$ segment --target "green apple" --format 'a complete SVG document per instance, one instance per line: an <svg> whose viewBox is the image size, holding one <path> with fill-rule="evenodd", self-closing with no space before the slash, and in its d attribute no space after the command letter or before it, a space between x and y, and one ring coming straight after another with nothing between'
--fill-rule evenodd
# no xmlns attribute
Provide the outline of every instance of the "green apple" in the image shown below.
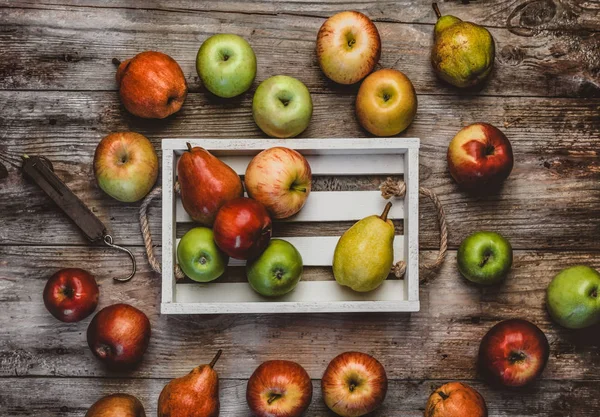
<svg viewBox="0 0 600 417"><path fill-rule="evenodd" d="M181 238L177 248L177 257L179 265L185 275L195 281L202 282L208 282L216 279L223 274L228 263L229 258L217 246L214 241L213 230L203 227L198 227L190 230Z"/></svg>
<svg viewBox="0 0 600 417"><path fill-rule="evenodd" d="M292 291L300 280L303 270L303 263L301 255L293 245L286 241L278 239L272 239L264 252L256 259L248 263L246 269L248 281L253 289L260 294L266 296L280 296Z"/></svg>
<svg viewBox="0 0 600 417"><path fill-rule="evenodd" d="M306 129L311 119L313 108L311 96L306 86L300 81L292 77L282 75L278 75L269 78L261 83L254 94L252 107L254 120L261 130L269 136L279 138L288 138L297 136Z"/></svg>
<svg viewBox="0 0 600 417"><path fill-rule="evenodd" d="M256 57L252 48L244 38L234 34L219 34L209 37L201 46L196 57L196 69L205 87L211 92L219 97L228 98L237 96L248 90L255 79L257 68Z"/></svg>
<svg viewBox="0 0 600 417"><path fill-rule="evenodd" d="M512 265L512 248L508 240L496 232L482 231L472 234L463 240L458 250L457 256L458 268L462 275L470 281L478 284L491 285L501 282L507 275Z"/></svg>
<svg viewBox="0 0 600 417"><path fill-rule="evenodd" d="M558 324L571 329L579 329L591 326L600 322L600 273L588 266L574 266L563 270L555 276L547 289L547 307L551 316Z"/></svg>

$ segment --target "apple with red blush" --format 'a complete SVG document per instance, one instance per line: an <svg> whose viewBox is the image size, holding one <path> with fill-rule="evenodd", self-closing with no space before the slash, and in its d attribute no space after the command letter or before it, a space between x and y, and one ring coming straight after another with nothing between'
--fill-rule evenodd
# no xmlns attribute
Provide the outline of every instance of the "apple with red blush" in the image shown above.
<svg viewBox="0 0 600 417"><path fill-rule="evenodd" d="M77 322L89 316L96 308L98 304L99 294L99 288L93 276L87 271L77 268L66 268L58 271L49 278L45 286L43 293L43 297L44 303L48 311L57 319L64 322Z"/></svg>

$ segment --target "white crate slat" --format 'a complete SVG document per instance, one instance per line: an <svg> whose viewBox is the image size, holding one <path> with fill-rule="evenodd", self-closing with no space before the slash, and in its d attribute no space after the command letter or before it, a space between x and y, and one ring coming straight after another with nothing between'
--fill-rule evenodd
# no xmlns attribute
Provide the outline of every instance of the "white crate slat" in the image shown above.
<svg viewBox="0 0 600 417"><path fill-rule="evenodd" d="M410 312L419 310L418 249L418 158L419 140L411 138L390 138L358 139L246 139L163 139L163 282L161 312L165 314L186 314L344 312ZM261 150L276 146L283 146L298 150L313 162L315 175L401 175L406 182L407 188L405 199L395 199L391 218L404 220L404 235L395 236L395 261L405 260L407 264L406 274L402 280L390 279L385 281L379 289L369 293L357 293L336 283L332 275L325 281L301 281L291 294L273 300L267 299L255 293L246 282L175 283L173 268L176 262L176 224L190 221L174 191L177 158L187 149L186 142L203 147L220 158L231 163L241 175L245 169L244 164ZM290 221L334 221L357 220L366 216L380 213L386 203L377 191L328 191L312 193L300 214ZM294 244L305 257L305 266L329 266L338 236L284 237ZM232 260L231 264L242 266L243 262ZM343 215L336 212L351 213ZM335 215L326 214L334 211Z"/></svg>

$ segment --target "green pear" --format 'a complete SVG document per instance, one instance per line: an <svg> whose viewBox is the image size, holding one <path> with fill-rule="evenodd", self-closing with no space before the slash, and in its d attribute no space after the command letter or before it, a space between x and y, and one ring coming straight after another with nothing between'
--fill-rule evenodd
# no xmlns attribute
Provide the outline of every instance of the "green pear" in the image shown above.
<svg viewBox="0 0 600 417"><path fill-rule="evenodd" d="M469 22L465 22L454 16L448 15L442 16L436 3L432 4L438 18L434 31L434 43L431 55L432 66L439 77L445 81L457 87L463 88L476 86L486 79L492 71L495 55L495 46L493 37L487 29L479 25Z"/></svg>
<svg viewBox="0 0 600 417"><path fill-rule="evenodd" d="M388 202L381 216L373 215L360 220L347 230L338 241L334 252L333 267L334 277L338 283L359 292L367 292L376 289L388 276L391 270L393 262L393 244L395 232L393 222L387 218L390 209L392 204Z"/></svg>

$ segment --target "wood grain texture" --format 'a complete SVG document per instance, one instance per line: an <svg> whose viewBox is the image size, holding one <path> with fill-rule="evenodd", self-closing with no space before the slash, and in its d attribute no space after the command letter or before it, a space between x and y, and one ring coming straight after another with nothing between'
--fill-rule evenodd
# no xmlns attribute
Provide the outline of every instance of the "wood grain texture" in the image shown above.
<svg viewBox="0 0 600 417"><path fill-rule="evenodd" d="M192 92L202 90L195 68L196 54L201 43L213 33L232 32L247 38L257 54L258 72L254 86L270 76L278 74L292 75L303 81L311 92L338 94L342 88L327 80L319 69L314 51L316 35L325 18L335 11L317 4L277 2L270 7L284 8L288 5L307 9L296 16L290 16L288 11L256 12L264 3L244 6L231 2L209 2L218 5L216 10L207 4L191 5L191 10L164 2L162 7L138 8L131 6L123 8L89 7L24 2L21 9L11 0L10 7L0 11L0 42L4 58L0 64L0 89L72 90L113 90L117 88L114 78L115 71L111 58L126 59L144 50L159 50L170 55L180 63ZM516 29L502 25L490 29L495 39L497 52L494 72L489 83L477 91L461 91L462 94L517 96L600 96L600 22L592 24L599 11L585 5L577 7L561 2L561 10L552 9L553 0L537 0L534 5L525 5L511 21L519 21ZM402 4L359 2L355 6L381 21L377 23L383 42L382 56L379 67L400 69L410 78L419 94L457 94L458 90L437 80L429 63L434 17L430 2L423 1L420 7ZM479 7L486 15L503 14L524 5L523 1L513 1L511 5L494 4L490 9ZM549 9L538 24L535 17L538 10ZM334 9L348 8L351 4L331 3ZM309 7L320 8L320 13L312 13ZM568 31L568 27L579 27L580 31ZM577 16L588 16L580 22ZM449 5L449 13L457 7ZM206 6L211 12L201 12ZM399 21L419 23L394 23Z"/></svg>
<svg viewBox="0 0 600 417"><path fill-rule="evenodd" d="M573 264L587 264L598 269L600 260L596 253L516 251L512 273L504 284L489 289L469 285L456 270L455 252L451 252L438 277L420 290L421 312L412 314L216 315L159 316L160 277L150 272L140 247L133 251L140 262L140 270L130 283L112 283L112 276L129 268L128 257L104 248L54 247L0 247L0 376L55 376L161 378L172 378L187 372L206 356L219 349L224 349L219 371L224 378L247 378L261 362L274 358L295 360L304 365L312 378L319 378L330 360L343 351L359 349L382 359L390 378L407 380L442 379L476 379L475 359L480 339L494 323L504 319L522 317L536 323L546 334L551 344L551 357L543 378L557 380L600 380L599 329L592 328L578 332L567 331L550 322L544 305L545 289L552 278L560 269ZM91 317L73 325L59 322L45 310L41 296L46 279L59 268L77 266L87 269L96 277L100 287L100 308L118 302L130 303L144 311L151 320L153 334L149 349L140 367L132 373L122 374L106 371L90 352L85 341L86 329ZM308 277L321 272L309 268ZM421 253L429 261L434 253Z"/></svg>

